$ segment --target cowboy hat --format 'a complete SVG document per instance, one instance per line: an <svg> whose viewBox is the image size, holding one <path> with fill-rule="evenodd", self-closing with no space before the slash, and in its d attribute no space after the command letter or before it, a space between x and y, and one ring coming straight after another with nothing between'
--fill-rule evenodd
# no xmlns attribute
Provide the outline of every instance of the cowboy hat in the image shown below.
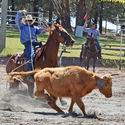
<svg viewBox="0 0 125 125"><path fill-rule="evenodd" d="M92 26L96 26L94 27L97 28L97 23L92 23L90 24L91 28Z"/></svg>
<svg viewBox="0 0 125 125"><path fill-rule="evenodd" d="M31 26L35 21L35 19L33 19L32 15L28 15L24 18L22 18L22 23L25 24L26 24L26 21L31 20L32 21Z"/></svg>

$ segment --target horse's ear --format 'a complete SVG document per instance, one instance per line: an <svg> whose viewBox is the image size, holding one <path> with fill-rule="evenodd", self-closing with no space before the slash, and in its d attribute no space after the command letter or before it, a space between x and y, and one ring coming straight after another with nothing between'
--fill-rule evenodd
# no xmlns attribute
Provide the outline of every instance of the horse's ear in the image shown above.
<svg viewBox="0 0 125 125"><path fill-rule="evenodd" d="M43 29L46 31L50 32L51 30L50 26L49 28Z"/></svg>
<svg viewBox="0 0 125 125"><path fill-rule="evenodd" d="M58 30L60 25L58 24L54 24L55 29L57 29Z"/></svg>

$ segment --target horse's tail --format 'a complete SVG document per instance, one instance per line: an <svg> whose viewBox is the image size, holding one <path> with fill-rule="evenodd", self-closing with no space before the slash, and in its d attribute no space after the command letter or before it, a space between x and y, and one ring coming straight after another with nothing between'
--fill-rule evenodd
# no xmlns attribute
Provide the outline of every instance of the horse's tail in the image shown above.
<svg viewBox="0 0 125 125"><path fill-rule="evenodd" d="M33 75L39 71L40 70L32 70L34 71L22 72L12 72L8 74L12 79L14 76L20 76Z"/></svg>

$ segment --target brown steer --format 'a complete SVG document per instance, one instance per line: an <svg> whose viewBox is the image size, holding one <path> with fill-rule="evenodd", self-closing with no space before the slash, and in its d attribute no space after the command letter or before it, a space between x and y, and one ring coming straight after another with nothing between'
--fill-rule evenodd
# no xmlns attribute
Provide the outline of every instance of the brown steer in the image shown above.
<svg viewBox="0 0 125 125"><path fill-rule="evenodd" d="M56 101L58 97L70 97L72 101L69 109L69 112L71 112L73 108L75 102L82 111L84 115L86 115L84 103L82 101L82 97L86 95L92 91L94 89L99 89L99 90L104 96L108 98L112 96L112 80L111 75L105 75L103 76L99 74L93 73L82 68L78 66L67 66L69 67L50 68L45 68L42 70L36 70L28 72L15 72L8 74L12 77L15 75L33 75L34 73L34 77L36 84L36 89L35 96L39 97L40 98L49 98L48 104L54 109L58 112L64 112L56 105ZM48 94L43 93L44 88L48 93Z"/></svg>

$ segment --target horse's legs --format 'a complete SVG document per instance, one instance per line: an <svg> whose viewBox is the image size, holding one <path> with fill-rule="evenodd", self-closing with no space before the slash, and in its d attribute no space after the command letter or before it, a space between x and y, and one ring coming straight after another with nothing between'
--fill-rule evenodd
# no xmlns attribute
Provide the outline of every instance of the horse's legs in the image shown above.
<svg viewBox="0 0 125 125"><path fill-rule="evenodd" d="M84 65L83 64L83 51L81 51L80 56L80 66Z"/></svg>
<svg viewBox="0 0 125 125"><path fill-rule="evenodd" d="M93 58L93 72L95 72L95 66L96 60L97 59Z"/></svg>
<svg viewBox="0 0 125 125"><path fill-rule="evenodd" d="M87 61L86 63L87 59L86 57L83 57L83 60L85 69L87 69Z"/></svg>
<svg viewBox="0 0 125 125"><path fill-rule="evenodd" d="M63 113L64 113L56 104L57 97L50 95L52 96L50 96L52 100L48 102L48 106L49 105L58 112Z"/></svg>
<svg viewBox="0 0 125 125"><path fill-rule="evenodd" d="M83 62L85 67L85 61L84 63L85 57L86 48L85 45L86 44L82 45L82 49L80 55L80 66L84 65L83 64Z"/></svg>
<svg viewBox="0 0 125 125"><path fill-rule="evenodd" d="M14 79L14 81L9 83L9 87L10 91L12 89L18 89L19 87L19 85L20 81L16 79Z"/></svg>
<svg viewBox="0 0 125 125"><path fill-rule="evenodd" d="M33 95L34 91L34 83L29 81L25 83L28 85L28 93L31 97L35 96Z"/></svg>
<svg viewBox="0 0 125 125"><path fill-rule="evenodd" d="M78 98L74 99L74 100L78 106L82 111L85 116L87 115L85 111L85 107L83 102L82 102L81 98L76 97Z"/></svg>
<svg viewBox="0 0 125 125"><path fill-rule="evenodd" d="M88 56L87 61L87 71L89 68L89 64L90 58Z"/></svg>
<svg viewBox="0 0 125 125"><path fill-rule="evenodd" d="M68 111L71 112L72 112L74 103L75 103L73 99L71 99L71 103Z"/></svg>

